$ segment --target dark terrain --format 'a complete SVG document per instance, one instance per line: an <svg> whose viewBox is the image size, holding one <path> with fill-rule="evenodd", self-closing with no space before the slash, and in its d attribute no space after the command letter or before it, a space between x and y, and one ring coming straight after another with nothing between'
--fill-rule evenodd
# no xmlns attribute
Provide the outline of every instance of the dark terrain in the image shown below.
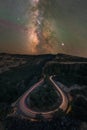
<svg viewBox="0 0 87 130"><path fill-rule="evenodd" d="M59 106L60 105L60 101L59 98L60 98L58 94L57 96L57 93L53 87L53 86L46 82L42 85L40 86L39 87L36 91L35 89L34 92L30 94L29 99L29 103L28 101L29 108L33 109L37 111L48 111L52 110L56 108L56 106Z"/></svg>
<svg viewBox="0 0 87 130"><path fill-rule="evenodd" d="M6 130L29 130L27 129L34 130L58 130L56 129L63 130L68 130L66 129L73 130L83 130L87 129L87 78L87 59L85 58L77 57L63 54L51 55L50 54L46 55L40 55L36 56L32 55L18 55L2 53L0 55L0 117L1 123L0 121L1 130L5 129ZM52 75L57 75L55 78L56 82L58 81L64 85L64 91L69 92L73 99L71 103L71 110L68 114L64 114L61 116L55 117L53 120L49 121L32 122L20 118L14 117L8 117L7 115L12 112L11 104L19 98L26 90L43 77L43 73L47 76ZM71 61L75 64L73 65L69 65ZM64 62L65 63L67 64L65 66ZM80 63L80 65L77 64Z"/></svg>

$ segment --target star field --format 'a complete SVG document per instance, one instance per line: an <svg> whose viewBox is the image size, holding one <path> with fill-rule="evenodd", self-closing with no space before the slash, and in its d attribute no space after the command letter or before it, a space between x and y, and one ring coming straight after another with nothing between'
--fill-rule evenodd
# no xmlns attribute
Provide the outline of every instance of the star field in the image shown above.
<svg viewBox="0 0 87 130"><path fill-rule="evenodd" d="M0 0L0 52L4 52L30 54L35 54L56 53L64 53L81 56L86 57L87 57L87 7L86 9L87 1L85 0L35 0L23 0L19 1L9 0L8 1L4 0Z"/></svg>

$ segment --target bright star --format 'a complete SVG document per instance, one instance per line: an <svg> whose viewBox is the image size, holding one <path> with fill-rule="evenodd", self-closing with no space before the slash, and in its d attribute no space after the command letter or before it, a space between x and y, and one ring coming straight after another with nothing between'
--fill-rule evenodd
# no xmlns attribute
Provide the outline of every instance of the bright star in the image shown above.
<svg viewBox="0 0 87 130"><path fill-rule="evenodd" d="M62 41L61 45L64 46L65 45Z"/></svg>

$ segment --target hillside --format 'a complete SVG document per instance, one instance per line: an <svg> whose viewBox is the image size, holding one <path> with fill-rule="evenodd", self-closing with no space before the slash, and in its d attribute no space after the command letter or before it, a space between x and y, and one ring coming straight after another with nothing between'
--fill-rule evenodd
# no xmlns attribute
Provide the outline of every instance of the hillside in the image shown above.
<svg viewBox="0 0 87 130"><path fill-rule="evenodd" d="M50 55L51 54L43 55L25 55L11 54L1 53L0 56L0 120L5 119L8 113L12 111L11 104L15 101L28 89L39 80L43 77L43 73L44 74L47 76L56 74L57 75L55 79L58 83L58 84L62 84L62 89L66 92L70 93L73 99L72 104L71 103L72 108L71 112L69 114L70 117L63 117L66 118L66 122L76 119L76 120L80 119L82 121L87 121L87 111L86 113L87 105L87 80L87 60L86 58L78 57L73 56L64 54ZM14 120L19 120L20 123L21 121L20 119L12 118L13 121L11 124L13 123L14 126ZM7 127L7 122L10 123L10 119L8 118L7 117L6 123L6 127ZM11 128L13 127L9 124L8 127L12 127ZM73 119L67 119L69 118L75 118ZM61 119L58 119L58 123ZM64 120L65 119L62 119L62 123Z"/></svg>

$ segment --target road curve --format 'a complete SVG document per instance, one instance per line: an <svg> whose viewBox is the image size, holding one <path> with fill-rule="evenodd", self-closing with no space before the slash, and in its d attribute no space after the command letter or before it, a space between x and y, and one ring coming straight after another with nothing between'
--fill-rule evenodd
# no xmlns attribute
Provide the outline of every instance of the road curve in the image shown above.
<svg viewBox="0 0 87 130"><path fill-rule="evenodd" d="M54 76L50 76L50 80L53 84L56 89L58 90L56 91L60 91L59 92L62 97L62 102L59 107L61 109L64 111L66 111L68 105L68 101L67 97L64 92L59 88L61 87L57 87L59 86L54 82L52 78Z"/></svg>
<svg viewBox="0 0 87 130"><path fill-rule="evenodd" d="M58 94L59 92L62 98L62 101L59 107L54 110L46 112L38 112L33 110L28 107L26 103L26 99L31 92L36 88L42 84L44 83L44 79L42 79L33 86L28 90L26 90L28 91L24 93L24 94L17 103L18 110L19 110L21 114L22 112L22 115L27 117L34 118L35 118L37 114L41 114L44 118L48 119L52 118L53 113L57 112L59 108L63 110L63 111L67 111L66 110L68 106L68 100L66 95L54 81L53 78L53 76L50 76L49 79L50 81L58 92Z"/></svg>

